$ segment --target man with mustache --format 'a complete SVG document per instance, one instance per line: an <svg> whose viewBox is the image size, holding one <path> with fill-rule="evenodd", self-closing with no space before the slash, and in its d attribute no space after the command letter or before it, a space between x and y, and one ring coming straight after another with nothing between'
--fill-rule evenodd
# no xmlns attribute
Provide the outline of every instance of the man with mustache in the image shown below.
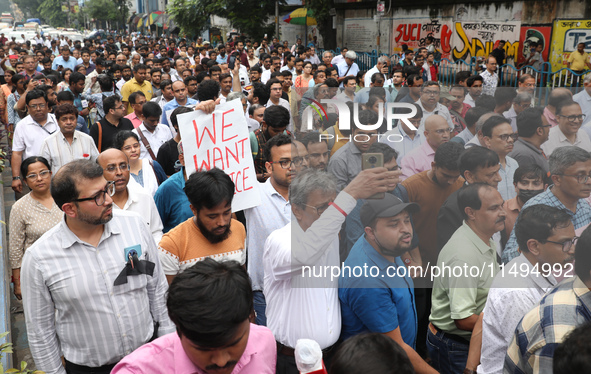
<svg viewBox="0 0 591 374"><path fill-rule="evenodd" d="M432 365L439 373L446 374L462 373L466 366L472 333L480 314L484 308L491 283L499 268L496 246L492 238L495 233L504 229L505 213L503 206L504 201L496 188L484 183L475 183L462 187L458 194L458 205L465 221L455 232L439 254L437 265L440 274L434 274L436 269L432 269L434 283L433 287L431 312L427 335L427 349L432 360ZM486 271L474 271L475 268L480 269L486 268Z"/></svg>
<svg viewBox="0 0 591 374"><path fill-rule="evenodd" d="M177 328L177 332L167 335L141 347L123 360L113 370L112 374L146 373L159 373L176 374L189 373L212 374L274 374L276 363L276 343L272 333L268 328L251 324L249 319L253 306L253 295L249 278L244 268L234 261L218 262L212 259L205 259L178 275L170 286L167 299L168 311Z"/></svg>
<svg viewBox="0 0 591 374"><path fill-rule="evenodd" d="M231 206L234 195L235 187L230 177L217 167L207 171L201 171L191 174L185 183L184 191L189 201L191 210L195 216L190 218L165 234L159 244L160 258L169 284L175 276L197 262L207 258L212 258L218 261L234 260L244 265L246 261L245 243L246 235L244 225L233 218Z"/></svg>
<svg viewBox="0 0 591 374"><path fill-rule="evenodd" d="M103 174L106 180L114 182L115 188L115 193L112 197L114 209L119 209L138 213L146 223L154 239L155 243L158 243L162 237L162 233L163 225L156 206L152 197L149 192L133 180L130 181L130 172L129 161L125 153L115 148L111 148L102 152L97 158L97 162L103 169Z"/></svg>
<svg viewBox="0 0 591 374"><path fill-rule="evenodd" d="M525 209L519 222L515 229L521 254L506 265L505 269L520 269L516 272L506 272L495 277L488 295L482 322L482 344L481 365L477 372L488 373L501 373L508 346L516 327L523 316L553 287L558 283L550 271L543 271L561 266L566 270L566 264L571 263L574 258L575 247L573 243L575 236L575 231L569 215L565 210L539 204Z"/></svg>
<svg viewBox="0 0 591 374"><path fill-rule="evenodd" d="M156 246L146 225L137 215L113 210L113 199L115 185L104 178L102 168L95 162L88 160L75 160L61 167L52 180L51 190L54 201L64 213L63 221L49 231L25 252L21 271L23 302L30 348L38 369L48 373L62 374L88 372L108 374L119 360L155 337L174 332L175 328L166 311L165 296L168 287L160 263ZM125 272L132 267L142 267L143 271ZM62 363L62 355L65 360L65 369Z"/></svg>
<svg viewBox="0 0 591 374"><path fill-rule="evenodd" d="M419 206L415 203L404 203L392 194L386 194L383 199L375 200L367 199L361 209L360 216L364 229L364 233L355 244L344 263L344 268L361 268L370 266L379 269L379 273L360 277L349 274L345 271L339 281L339 296L343 325L341 336L344 340L359 333L378 332L389 337L400 345L408 356L417 373L437 373L415 351L417 316L414 299L413 281L407 272L391 273L386 270L400 268L404 269L405 265L400 256L412 249L413 228L411 222L411 215L419 212ZM379 308L368 308L368 305L379 305Z"/></svg>

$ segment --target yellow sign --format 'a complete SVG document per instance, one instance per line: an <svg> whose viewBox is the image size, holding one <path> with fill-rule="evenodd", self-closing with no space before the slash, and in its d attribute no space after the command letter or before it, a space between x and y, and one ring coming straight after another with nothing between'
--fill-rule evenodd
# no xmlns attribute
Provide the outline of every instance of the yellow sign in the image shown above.
<svg viewBox="0 0 591 374"><path fill-rule="evenodd" d="M75 5L74 8L74 13L79 13L79 5Z"/></svg>
<svg viewBox="0 0 591 374"><path fill-rule="evenodd" d="M62 12L68 12L68 6L66 5L62 5Z"/></svg>
<svg viewBox="0 0 591 374"><path fill-rule="evenodd" d="M586 52L591 54L591 20L556 20L553 27L549 60L552 66L552 71L558 71L559 69L566 68L566 63L571 53L577 49L577 44L584 43Z"/></svg>

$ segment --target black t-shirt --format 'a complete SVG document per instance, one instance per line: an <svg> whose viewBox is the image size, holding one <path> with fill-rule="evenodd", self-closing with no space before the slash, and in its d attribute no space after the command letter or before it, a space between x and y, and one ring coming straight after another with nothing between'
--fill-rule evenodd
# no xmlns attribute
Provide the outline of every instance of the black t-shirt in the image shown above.
<svg viewBox="0 0 591 374"><path fill-rule="evenodd" d="M175 164L178 159L179 155L177 144L179 144L172 138L164 143L159 149L157 154L157 158L156 160L162 167L167 176L170 176L177 172L175 169Z"/></svg>
<svg viewBox="0 0 591 374"><path fill-rule="evenodd" d="M113 141L116 134L121 131L134 129L132 122L126 118L121 118L119 122L118 126L113 126L105 117L99 121L102 131L102 142L99 148L99 129L97 123L93 124L90 129L90 135L93 139L97 147L99 152L101 152L113 146Z"/></svg>

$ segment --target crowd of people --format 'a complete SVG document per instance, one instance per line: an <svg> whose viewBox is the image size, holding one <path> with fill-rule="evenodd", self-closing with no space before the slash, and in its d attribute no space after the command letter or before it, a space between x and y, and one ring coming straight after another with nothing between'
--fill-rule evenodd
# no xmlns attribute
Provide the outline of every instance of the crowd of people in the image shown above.
<svg viewBox="0 0 591 374"><path fill-rule="evenodd" d="M215 47L199 39L115 36L102 40L46 40L36 45L5 40L0 52L0 65L5 82L0 91L0 119L9 131L12 184L17 200L8 216L10 261L14 295L23 302L29 344L37 369L52 373L300 373L309 357L321 358L315 369L334 374L359 373L584 373L591 365L590 345L591 295L591 121L591 73L583 79L584 88L576 94L566 88L539 91L536 77L522 73L516 87L501 87L497 69L505 60L502 43L475 72L459 71L451 88L438 83L437 51L430 37L416 52L405 47L402 56L382 56L367 72L359 69L356 52L343 47L336 56L328 50L318 55L315 45L237 38ZM235 100L241 101L262 204L233 213L235 187L231 177L218 167L187 174L179 115L198 110L210 115L218 105ZM408 119L391 121L390 111L406 113L399 103L413 109ZM314 340L317 353L301 347L303 339ZM589 63L589 57L581 50L577 58Z"/></svg>

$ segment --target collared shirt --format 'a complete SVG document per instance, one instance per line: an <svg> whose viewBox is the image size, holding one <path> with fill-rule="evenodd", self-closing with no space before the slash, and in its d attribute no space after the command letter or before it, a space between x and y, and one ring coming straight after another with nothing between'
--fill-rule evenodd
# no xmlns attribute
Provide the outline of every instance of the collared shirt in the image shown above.
<svg viewBox="0 0 591 374"><path fill-rule="evenodd" d="M343 102L353 102L356 98L356 93L353 93L353 98L349 97L345 92L344 89L343 91L337 94L335 98L337 100L339 100Z"/></svg>
<svg viewBox="0 0 591 374"><path fill-rule="evenodd" d="M586 65L589 61L589 57L587 53L585 52L584 51L582 55L578 50L576 50L569 55L567 62L571 63L570 68L571 70L576 71L580 71L585 69Z"/></svg>
<svg viewBox="0 0 591 374"><path fill-rule="evenodd" d="M467 142L466 142L464 146L466 150L467 149L470 148L474 146L483 146L481 143L479 138L475 135Z"/></svg>
<svg viewBox="0 0 591 374"><path fill-rule="evenodd" d="M181 105L177 102L176 98L174 98L174 99L164 105L163 109L162 118L160 122L160 123L168 126L171 127L171 126L168 121L168 117L167 112L171 111L175 109ZM196 105L198 104L198 101L189 97L188 96L185 106Z"/></svg>
<svg viewBox="0 0 591 374"><path fill-rule="evenodd" d="M481 363L476 372L484 374L502 374L503 365L509 343L521 318L536 305L549 290L556 285L557 281L552 276L546 277L542 275L541 269L536 269L522 253L504 267L505 271L495 277L488 295L486 305L483 311Z"/></svg>
<svg viewBox="0 0 591 374"><path fill-rule="evenodd" d="M503 115L506 119L510 120L512 128L514 132L517 132L517 126L516 122L517 114L515 111L514 106L513 104L509 110L504 112Z"/></svg>
<svg viewBox="0 0 591 374"><path fill-rule="evenodd" d="M139 118L135 112L133 112L123 117L125 118L129 120L130 120L133 125L134 129L135 129L141 125L143 121L140 117Z"/></svg>
<svg viewBox="0 0 591 374"><path fill-rule="evenodd" d="M162 145L173 137L169 127L161 124L158 124L153 132L148 131L145 126L143 122L137 127L132 131L138 135L141 130L151 148L154 155L157 156L159 150ZM142 141L140 136L140 143L141 149L140 158L152 159L147 149Z"/></svg>
<svg viewBox="0 0 591 374"><path fill-rule="evenodd" d="M492 74L487 70L484 71L480 73L480 75L483 79L484 80L482 94L492 95L493 97L499 81L499 77L497 72L492 73Z"/></svg>
<svg viewBox="0 0 591 374"><path fill-rule="evenodd" d="M327 266L339 266L339 243L338 234L345 219L345 215L332 205L304 232L295 218L286 226L273 232L266 241L263 255L264 275L264 292L267 304L266 312L267 324L279 343L294 348L299 338L315 339L323 350L336 343L340 335L341 327L341 318L338 294L338 278L331 279L329 273L327 277L313 277L312 268L323 269ZM334 202L346 215L352 211L357 201L345 192L340 192Z"/></svg>
<svg viewBox="0 0 591 374"><path fill-rule="evenodd" d="M366 87L370 87L371 81L372 76L377 73L381 73L380 72L376 65L368 71L367 72L365 76L364 85ZM384 79L385 81L385 76Z"/></svg>
<svg viewBox="0 0 591 374"><path fill-rule="evenodd" d="M23 153L22 159L24 160L29 157L39 155L44 140L54 132L59 131L59 127L53 114L48 113L46 122L43 126L38 123L29 115L24 118L15 126L12 149L14 151L22 151Z"/></svg>
<svg viewBox="0 0 591 374"><path fill-rule="evenodd" d="M343 276L339 279L339 297L343 322L342 333L343 339L366 332L386 333L399 328L403 341L414 349L416 340L418 323L416 310L413 280L409 276L408 272L397 273L398 268L404 269L405 265L400 258L396 257L394 263L390 262L368 243L364 236L360 236L343 265L352 268L360 268L369 267L377 270L377 276L364 276L358 277L344 272Z"/></svg>
<svg viewBox="0 0 591 374"><path fill-rule="evenodd" d="M369 93L371 89L371 87L365 87L355 93L355 97L354 102L358 103L365 104L368 102L369 98ZM386 97L386 102L392 102L394 99L390 94L388 90L384 89Z"/></svg>
<svg viewBox="0 0 591 374"><path fill-rule="evenodd" d="M541 204L551 206L566 211L571 217L575 230L591 222L591 206L583 199L578 200L575 213L574 213L569 209L553 194L552 189L557 187L551 186L545 191L527 201L522 208L522 210L532 205ZM519 255L517 246L518 247L515 234L515 230L513 230L502 254L502 259L505 264Z"/></svg>
<svg viewBox="0 0 591 374"><path fill-rule="evenodd" d="M75 71L75 66L76 68L77 63L76 59L71 56L69 57L68 61L65 61L65 60L61 55L56 57L53 61L52 66L52 70L58 70L57 68L60 64L64 69L69 68L73 70L71 71Z"/></svg>
<svg viewBox="0 0 591 374"><path fill-rule="evenodd" d="M246 217L247 227L247 241L248 261L247 268L252 281L253 291L262 291L264 282L263 261L263 253L265 242L270 234L274 231L283 227L291 221L291 205L273 186L271 182L271 178L268 178L265 183L259 183L259 188L262 204L244 211Z"/></svg>
<svg viewBox="0 0 591 374"><path fill-rule="evenodd" d="M469 129L467 127L463 130L457 135L451 139L449 140L452 141L457 142L463 145L464 145L473 139L475 135L471 133Z"/></svg>
<svg viewBox="0 0 591 374"><path fill-rule="evenodd" d="M141 219L145 222L153 236L155 243L159 243L163 233L163 226L157 208L153 199L149 192L131 178L127 186L128 198L122 209L117 204L113 204L113 209L120 209L126 211L138 213Z"/></svg>
<svg viewBox="0 0 591 374"><path fill-rule="evenodd" d="M465 96L464 103L470 105L471 107L475 107L475 101L469 93Z"/></svg>
<svg viewBox="0 0 591 374"><path fill-rule="evenodd" d="M60 356L75 364L94 367L115 363L134 350L149 341L154 332L154 323L159 322L158 336L175 331L175 327L168 317L165 301L165 296L168 286L158 258L156 246L146 226L136 214L114 210L112 219L105 224L99 243L96 248L78 238L68 227L65 219L49 231L26 251L21 272L23 299L29 344L38 369L50 373L66 374ZM140 260L152 261L155 265L153 276L142 274L127 277L127 283L114 287L115 280L127 264L124 251L129 248L136 249Z"/></svg>
<svg viewBox="0 0 591 374"><path fill-rule="evenodd" d="M383 134L380 139L380 142L388 145L397 152L397 164L400 165L405 155L408 154L415 149L419 147L425 142L424 137L419 131L416 131L413 139L406 133L400 124L398 126Z"/></svg>
<svg viewBox="0 0 591 374"><path fill-rule="evenodd" d="M550 157L552 153L556 148L564 146L577 146L585 150L591 150L591 140L588 135L584 130L580 129L577 132L574 143L571 143L569 139L561 132L559 125L550 129L549 136L548 140L541 145L542 149L547 156Z"/></svg>
<svg viewBox="0 0 591 374"><path fill-rule="evenodd" d="M552 113L548 108L549 107L545 107L543 113L543 114L546 118L548 120L548 124L552 125L552 127L554 127L558 125L557 118L556 120L555 114Z"/></svg>
<svg viewBox="0 0 591 374"><path fill-rule="evenodd" d="M469 339L472 332L459 329L455 324L455 320L461 320L481 313L484 308L489 289L494 277L500 269L497 260L497 254L493 238L486 244L468 225L464 220L462 225L453 235L440 252L437 263L441 270L444 266L452 268L487 268L478 276L471 276L470 272L462 272L459 277L443 271L441 276L434 278L431 314L429 319L436 327L444 332L460 336Z"/></svg>
<svg viewBox="0 0 591 374"><path fill-rule="evenodd" d="M542 168L546 173L549 171L549 166L548 159L543 151L539 149L525 139L520 138L515 141L513 150L507 155L516 160L520 166L524 166L532 164L536 164Z"/></svg>
<svg viewBox="0 0 591 374"><path fill-rule="evenodd" d="M557 346L564 341L566 335L577 327L591 320L591 291L578 276L571 279L563 281L549 293L532 309L526 314L518 325L510 343L505 358L504 373L512 373L552 374L554 352Z"/></svg>
<svg viewBox="0 0 591 374"><path fill-rule="evenodd" d="M354 62L349 66L345 60L337 65L336 67L337 67L339 77L352 76L357 76L359 69L358 65ZM342 87L342 81L340 86Z"/></svg>
<svg viewBox="0 0 591 374"><path fill-rule="evenodd" d="M120 89L122 97L122 101L126 103L126 109L128 114L130 114L134 111L129 101L129 96L134 92L140 91L145 94L146 101L150 101L152 99L153 95L152 85L150 81L144 80L141 85L137 82L135 78L132 78L124 84Z"/></svg>
<svg viewBox="0 0 591 374"><path fill-rule="evenodd" d="M400 165L402 170L401 181L413 175L432 168L431 165L434 160L435 151L426 140L421 145L421 146L413 150L404 156Z"/></svg>
<svg viewBox="0 0 591 374"><path fill-rule="evenodd" d="M432 115L437 114L445 118L448 123L449 127L453 130L455 126L452 119L448 109L443 105L441 103L437 103L437 104L433 111L428 111L424 106L420 99L415 102L415 103L420 106L423 111L423 117L421 123L421 127L424 127L425 120ZM421 131L425 129L419 129Z"/></svg>
<svg viewBox="0 0 591 374"><path fill-rule="evenodd" d="M179 374L206 374L195 365L188 356L182 346L178 333L175 332L162 337L141 347L125 358L113 369L112 374L141 374L156 373ZM248 340L245 350L232 372L234 374L274 374L276 365L276 341L268 328L251 324Z"/></svg>
<svg viewBox="0 0 591 374"><path fill-rule="evenodd" d="M580 106L582 112L586 117L584 121L584 124L588 123L591 119L591 97L585 88L578 93L573 96L573 101L577 102Z"/></svg>
<svg viewBox="0 0 591 374"><path fill-rule="evenodd" d="M508 200L516 197L515 187L513 183L513 176L519 165L515 160L510 157L506 156L505 159L505 167L501 166L499 173L501 177L501 180L498 184L497 188L503 199L504 200Z"/></svg>
<svg viewBox="0 0 591 374"><path fill-rule="evenodd" d="M361 152L353 142L349 142L336 151L329 161L327 171L336 177L338 190L344 189L362 170L362 161Z"/></svg>
<svg viewBox="0 0 591 374"><path fill-rule="evenodd" d="M69 143L61 131L56 131L44 140L40 150L40 155L50 161L52 173L55 174L64 165L76 159L88 159L94 162L99 154L92 137L79 131L75 131L73 135L72 144Z"/></svg>
<svg viewBox="0 0 591 374"><path fill-rule="evenodd" d="M99 89L98 93L93 93L93 90L87 90L81 95L83 99L91 101L96 104L97 113L100 119L104 118L105 114L103 104L103 99L117 94L111 91L103 92Z"/></svg>
<svg viewBox="0 0 591 374"><path fill-rule="evenodd" d="M188 198L184 192L185 182L183 169L171 176L159 186L154 197L155 202L163 224L163 232L166 233L182 222L193 216Z"/></svg>

